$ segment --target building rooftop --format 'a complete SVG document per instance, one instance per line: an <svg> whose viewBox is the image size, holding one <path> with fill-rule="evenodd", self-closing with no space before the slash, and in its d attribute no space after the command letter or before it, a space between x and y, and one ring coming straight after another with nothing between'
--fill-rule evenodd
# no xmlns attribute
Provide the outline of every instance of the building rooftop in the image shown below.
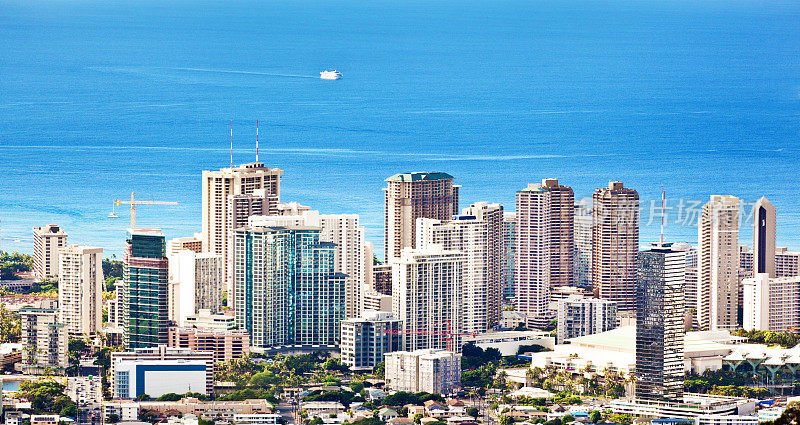
<svg viewBox="0 0 800 425"><path fill-rule="evenodd" d="M387 182L401 182L422 181L445 180L453 180L455 177L443 172L413 172L409 173L398 173L386 179Z"/></svg>

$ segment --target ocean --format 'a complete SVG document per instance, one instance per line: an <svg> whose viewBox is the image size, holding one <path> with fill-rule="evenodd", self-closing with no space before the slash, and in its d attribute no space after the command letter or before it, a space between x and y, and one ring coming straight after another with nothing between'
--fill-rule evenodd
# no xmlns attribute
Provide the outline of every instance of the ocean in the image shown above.
<svg viewBox="0 0 800 425"><path fill-rule="evenodd" d="M800 1L701 0L627 1L590 0L278 1L190 1L0 0L0 250L32 252L31 227L55 223L69 232L69 243L104 247L108 255L121 255L129 211L118 208L119 219L107 218L115 198L176 201L178 206L142 206L136 210L139 225L163 227L168 239L201 231L201 171L229 166L230 120L233 120L234 163L254 161L256 120L260 121L260 161L283 170L282 200L304 203L324 213L359 213L377 253L382 254L384 178L401 171L445 171L461 186L461 207L480 201L500 202L513 211L515 191L549 176L573 187L578 200L614 179L638 190L642 201L641 244L659 238L661 186L667 198L666 240L697 243L696 214L711 194L732 194L745 200L745 209L763 194L778 210L778 245L800 248ZM319 80L319 71L335 68L345 76L339 81ZM752 239L746 219L740 233L742 244Z"/></svg>

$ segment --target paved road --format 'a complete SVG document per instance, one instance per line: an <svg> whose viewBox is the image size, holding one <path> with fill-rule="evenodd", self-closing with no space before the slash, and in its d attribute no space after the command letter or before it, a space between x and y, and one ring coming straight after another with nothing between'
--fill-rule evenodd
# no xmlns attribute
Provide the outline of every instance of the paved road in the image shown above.
<svg viewBox="0 0 800 425"><path fill-rule="evenodd" d="M288 424L295 424L295 419L293 413L296 409L296 405L293 409L291 402L281 401L275 408L275 412L281 415L286 420Z"/></svg>

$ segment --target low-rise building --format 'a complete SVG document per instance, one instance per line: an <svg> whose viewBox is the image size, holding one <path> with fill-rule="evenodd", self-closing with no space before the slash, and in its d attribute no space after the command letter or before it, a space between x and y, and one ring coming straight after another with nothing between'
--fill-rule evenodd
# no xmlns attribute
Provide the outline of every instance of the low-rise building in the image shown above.
<svg viewBox="0 0 800 425"><path fill-rule="evenodd" d="M362 313L360 318L354 318L343 320L341 324L341 362L355 371L371 371L378 363L382 362L385 353L399 350L401 341L400 334L401 325L400 321L395 319L391 312L384 312L367 310Z"/></svg>
<svg viewBox="0 0 800 425"><path fill-rule="evenodd" d="M223 314L213 314L209 309L200 309L197 314L189 314L184 320L185 327L190 328L224 330L236 329L236 317Z"/></svg>
<svg viewBox="0 0 800 425"><path fill-rule="evenodd" d="M338 415L346 410L341 403L334 401L311 401L309 402L302 402L300 405L300 410L305 411L309 418L317 417L330 416L331 414Z"/></svg>
<svg viewBox="0 0 800 425"><path fill-rule="evenodd" d="M213 393L214 353L209 351L194 352L187 349L171 348L164 346L160 346L153 348L142 348L127 352L111 352L111 391L114 398L131 399L143 394L153 397L158 397L167 393L183 394L189 392L196 392L208 395Z"/></svg>
<svg viewBox="0 0 800 425"><path fill-rule="evenodd" d="M281 414L271 413L264 413L260 414L235 414L234 416L233 423L239 425L274 425L278 424L281 417Z"/></svg>
<svg viewBox="0 0 800 425"><path fill-rule="evenodd" d="M386 387L393 390L416 392L422 391L442 394L449 393L460 388L461 362L461 353L430 349L409 352L403 351L385 354L386 363L385 370Z"/></svg>
<svg viewBox="0 0 800 425"><path fill-rule="evenodd" d="M59 425L60 415L31 415L30 420L31 425Z"/></svg>
<svg viewBox="0 0 800 425"><path fill-rule="evenodd" d="M117 421L135 421L138 419L139 409L139 404L134 402L122 401L107 401L103 403L103 415L107 424L111 415L116 415Z"/></svg>
<svg viewBox="0 0 800 425"><path fill-rule="evenodd" d="M241 358L250 353L249 336L248 332L237 330L221 330L205 329L182 327L170 327L168 335L168 347L183 348L193 351L209 351L214 353L214 357L215 363L228 360Z"/></svg>
<svg viewBox="0 0 800 425"><path fill-rule="evenodd" d="M177 412L181 414L193 414L206 420L212 420L216 418L220 418L226 421L233 421L237 414L249 415L260 414L271 414L274 406L266 400L260 399L250 399L242 401L201 401L196 398L190 397L186 397L178 401L170 402L147 401L138 403L140 408L155 412L161 414L165 414L169 412Z"/></svg>
<svg viewBox="0 0 800 425"><path fill-rule="evenodd" d="M549 332L531 331L496 331L465 336L464 343L472 343L485 350L489 348L494 348L500 351L502 356L512 356L517 355L519 350L527 346L539 346L550 349L553 349L555 345L555 338L551 337Z"/></svg>
<svg viewBox="0 0 800 425"><path fill-rule="evenodd" d="M681 402L670 402L650 400L641 400L617 399L611 401L610 408L615 413L639 416L681 418L695 419L697 425L757 425L757 418L754 414L756 401L752 399L704 394L684 393Z"/></svg>

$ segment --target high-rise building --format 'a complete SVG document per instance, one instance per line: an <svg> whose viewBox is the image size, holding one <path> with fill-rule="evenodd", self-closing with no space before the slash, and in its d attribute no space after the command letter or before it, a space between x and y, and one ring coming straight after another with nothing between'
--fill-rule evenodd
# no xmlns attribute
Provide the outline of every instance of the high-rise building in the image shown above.
<svg viewBox="0 0 800 425"><path fill-rule="evenodd" d="M461 346L461 337L456 334L461 332L464 310L462 306L464 266L467 260L465 254L457 251L448 251L438 247L430 247L424 250L407 248L392 265L392 309L395 317L403 323L403 349L409 351L421 349L450 349L458 351Z"/></svg>
<svg viewBox="0 0 800 425"><path fill-rule="evenodd" d="M249 217L253 216L276 215L278 211L277 206L279 200L277 194L271 193L269 189L256 189L248 194L228 195L228 223L230 223L230 229L227 235L227 247L228 258L223 260L228 264L233 264L234 246L233 248L234 238L233 231L238 228L247 226ZM226 281L233 282L233 268L228 266Z"/></svg>
<svg viewBox="0 0 800 425"><path fill-rule="evenodd" d="M504 281L503 294L503 298L509 301L513 299L515 294L515 274L516 262L515 257L516 241L516 214L513 212L504 212L502 226L503 248L503 277Z"/></svg>
<svg viewBox="0 0 800 425"><path fill-rule="evenodd" d="M385 189L385 260L388 265L392 260L400 257L403 248L409 247L416 248L416 219L421 218L429 218L441 220L448 220L459 211L459 185L453 185L453 177L449 174L438 172L398 173L386 179L387 185Z"/></svg>
<svg viewBox="0 0 800 425"><path fill-rule="evenodd" d="M418 233L417 246L422 249L439 246L446 250L463 252L466 256L462 284L463 332L482 333L500 322L500 314L502 277L501 272L501 243L500 234L502 206L495 204L491 205L484 203L465 209L463 215L455 216L451 222L424 218L418 219L417 228Z"/></svg>
<svg viewBox="0 0 800 425"><path fill-rule="evenodd" d="M400 350L401 339L400 332L402 328L400 321L394 318L391 312L365 310L359 318L352 318L342 321L341 354L341 362L355 371L372 371L375 366L384 360L384 354L386 353Z"/></svg>
<svg viewBox="0 0 800 425"><path fill-rule="evenodd" d="M695 248L690 248L686 254L685 282L684 287L684 305L685 329L689 330L697 328L696 314L698 291L698 275L697 266L698 262L697 251Z"/></svg>
<svg viewBox="0 0 800 425"><path fill-rule="evenodd" d="M78 337L93 336L102 328L102 297L104 281L102 266L102 248L94 248L74 245L59 250L60 273L58 289L59 311L59 321L65 325L66 330L70 335Z"/></svg>
<svg viewBox="0 0 800 425"><path fill-rule="evenodd" d="M180 251L187 250L199 253L203 252L202 245L202 234L197 233L190 237L181 237L172 239L167 242L167 253L168 257L175 254Z"/></svg>
<svg viewBox="0 0 800 425"><path fill-rule="evenodd" d="M233 215L229 210L232 203L228 197L240 195L251 195L255 190L264 189L264 197L274 197L279 201L280 193L280 181L283 171L276 168L269 168L260 162L245 164L235 168L224 168L218 171L203 171L202 176L203 183L202 196L202 221L203 251L221 255L223 259L223 275L228 279L232 279L232 275L228 269L233 266L227 262L231 258L228 251L229 247L229 236L235 227L231 220ZM232 280L227 280L227 289L229 298L233 298Z"/></svg>
<svg viewBox="0 0 800 425"><path fill-rule="evenodd" d="M383 264L381 265L374 265L372 272L373 277L372 284L372 289L380 294L392 296L392 266L389 264Z"/></svg>
<svg viewBox="0 0 800 425"><path fill-rule="evenodd" d="M246 331L238 330L207 329L188 327L170 327L168 335L168 346L174 348L183 348L188 349L194 352L201 351L212 352L214 355L214 363L236 359L240 359L250 353L249 336Z"/></svg>
<svg viewBox="0 0 800 425"><path fill-rule="evenodd" d="M193 251L184 250L169 256L169 267L171 276L169 301L170 309L170 319L182 326L186 326L186 317L197 313L202 309L207 309L213 314L222 313L223 303L223 290L224 286L222 256L212 253L197 253Z"/></svg>
<svg viewBox="0 0 800 425"><path fill-rule="evenodd" d="M574 195L570 187L559 184L558 179L544 179L542 184L531 184L516 193L516 242L515 303L516 310L528 316L528 325L537 327L547 323L555 314L549 310L550 296L550 288L560 286L571 286L573 282L573 253L574 249L573 234Z"/></svg>
<svg viewBox="0 0 800 425"><path fill-rule="evenodd" d="M605 188L597 188L593 194L592 223L592 267L591 271L592 285L600 298L616 301L620 311L634 311L635 305L636 258L639 245L639 197L636 190L624 187L622 182L613 181Z"/></svg>
<svg viewBox="0 0 800 425"><path fill-rule="evenodd" d="M754 259L753 272L756 274L765 273L772 277L776 277L776 268L775 259L776 248L775 244L776 230L776 209L765 197L761 197L754 206L753 211L753 253Z"/></svg>
<svg viewBox="0 0 800 425"><path fill-rule="evenodd" d="M800 328L800 276L771 278L768 273L758 273L752 278L742 280L743 292L743 329L748 330L760 330L778 332L791 332Z"/></svg>
<svg viewBox="0 0 800 425"><path fill-rule="evenodd" d="M235 309L237 327L250 332L251 346L254 350L276 350L301 346L337 346L340 340L340 325L344 317L344 275L335 271L335 247L333 243L320 241L320 229L313 227L261 227L249 226L235 230Z"/></svg>
<svg viewBox="0 0 800 425"><path fill-rule="evenodd" d="M686 254L690 247L686 244L656 243L649 249L638 253L636 291L636 378L635 393L637 398L644 399L681 401L683 390L684 362L684 284L686 264Z"/></svg>
<svg viewBox="0 0 800 425"><path fill-rule="evenodd" d="M128 236L123 257L123 279L124 283L123 306L123 339L125 349L147 348L167 343L168 323L168 260L166 256L165 239L160 229L153 228L128 229Z"/></svg>
<svg viewBox="0 0 800 425"><path fill-rule="evenodd" d="M790 277L800 275L800 252L791 252L785 247L777 247L775 251L775 277ZM750 246L740 246L739 275L743 278L749 278L754 277L754 253Z"/></svg>
<svg viewBox="0 0 800 425"><path fill-rule="evenodd" d="M586 298L580 295L571 295L557 303L557 343L564 343L567 339L608 331L617 327L617 307L616 302L594 298Z"/></svg>
<svg viewBox="0 0 800 425"><path fill-rule="evenodd" d="M591 273L592 269L592 223L593 219L590 206L575 202L574 228L574 253L573 257L574 267L574 285L582 287L592 287L592 281Z"/></svg>
<svg viewBox="0 0 800 425"><path fill-rule="evenodd" d="M738 241L739 219L739 199L733 196L712 195L710 201L704 205L698 224L698 271L697 320L701 330L735 329L738 325L739 248Z"/></svg>
<svg viewBox="0 0 800 425"><path fill-rule="evenodd" d="M125 282L122 280L118 280L114 282L115 289L113 298L108 301L108 326L115 328L122 328L124 324L124 288Z"/></svg>
<svg viewBox="0 0 800 425"><path fill-rule="evenodd" d="M51 224L46 226L33 228L34 262L34 275L37 280L41 281L49 278L58 277L59 273L59 259L58 261L59 250L67 245L67 234L57 225Z"/></svg>
<svg viewBox="0 0 800 425"><path fill-rule="evenodd" d="M363 294L366 288L364 227L360 225L358 214L321 214L317 211L304 211L297 215L269 216L253 216L250 221L250 225L259 227L268 226L308 226L315 227L320 229L319 241L334 243L335 258L334 271L345 275L345 318L358 317L363 308Z"/></svg>
<svg viewBox="0 0 800 425"><path fill-rule="evenodd" d="M459 390L461 382L461 352L455 352L425 349L413 351L399 351L385 354L385 367L386 387L392 390L414 392L423 392L442 394L446 394Z"/></svg>
<svg viewBox="0 0 800 425"><path fill-rule="evenodd" d="M382 294L369 290L364 295L363 304L364 310L362 313L372 310L373 311L392 312L392 295L386 295Z"/></svg>
<svg viewBox="0 0 800 425"><path fill-rule="evenodd" d="M38 307L24 307L19 310L20 322L21 342L23 346L22 365L22 371L26 374L41 374L48 370L52 370L60 374L69 366L68 359L68 334L64 326L58 320L57 302L53 301L42 301Z"/></svg>

